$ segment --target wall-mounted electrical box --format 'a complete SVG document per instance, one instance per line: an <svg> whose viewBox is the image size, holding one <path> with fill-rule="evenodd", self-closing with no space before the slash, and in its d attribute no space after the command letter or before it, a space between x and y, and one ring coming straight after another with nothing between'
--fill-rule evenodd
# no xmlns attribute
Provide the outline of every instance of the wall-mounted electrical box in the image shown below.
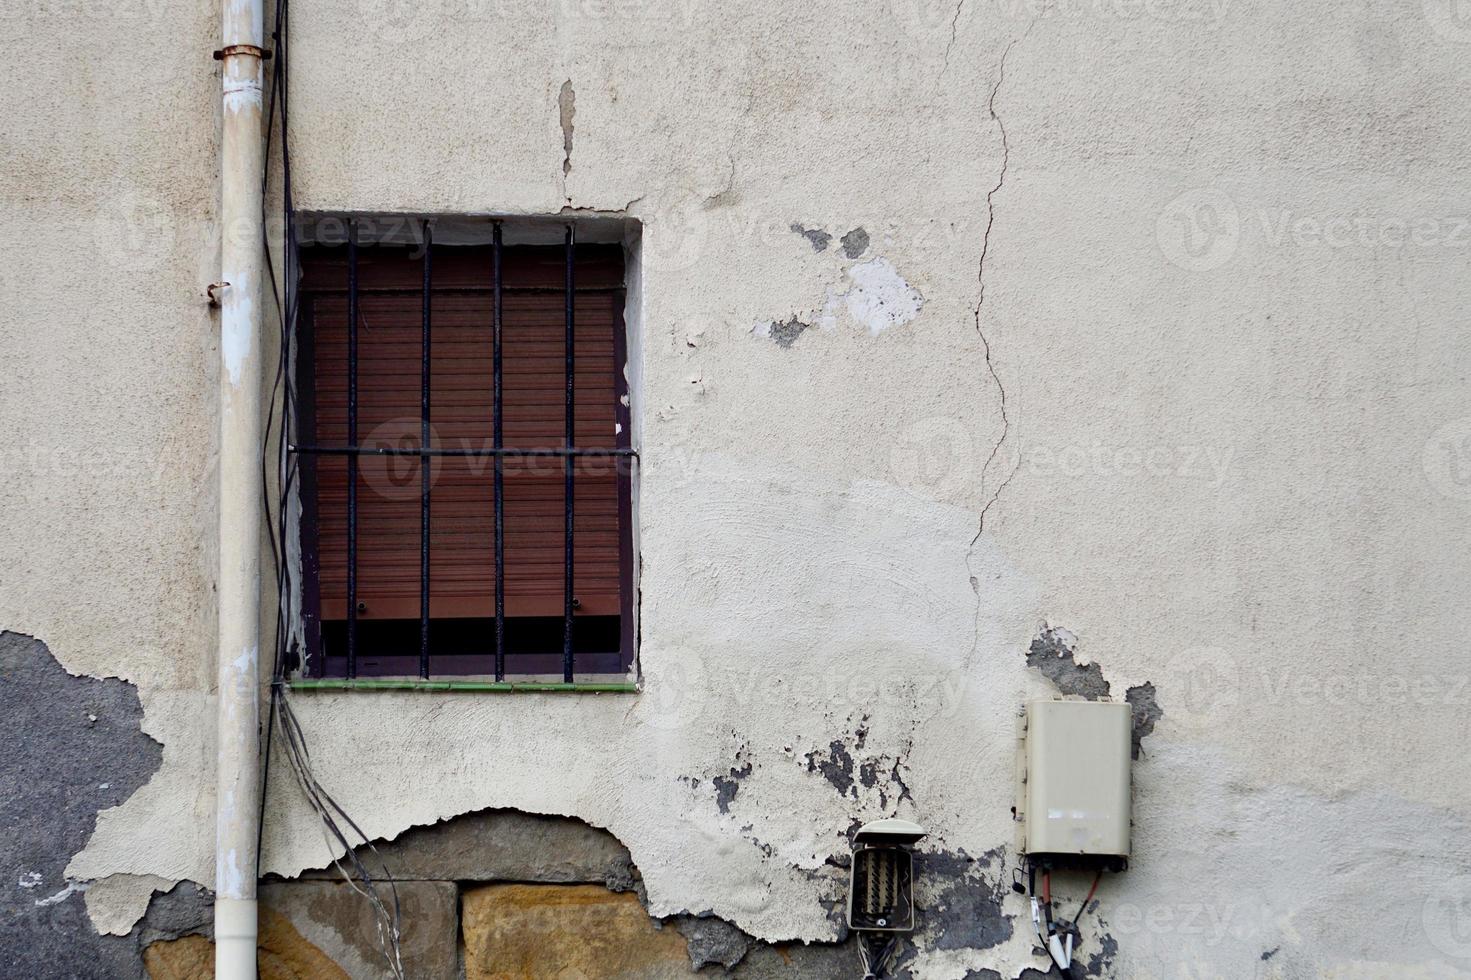
<svg viewBox="0 0 1471 980"><path fill-rule="evenodd" d="M1132 711L1129 703L1059 699L1029 701L1022 716L1017 817L1022 827L1021 852L1041 862L1060 865L1075 861L1120 871L1126 865L1130 852L1131 783L1130 778Z"/></svg>

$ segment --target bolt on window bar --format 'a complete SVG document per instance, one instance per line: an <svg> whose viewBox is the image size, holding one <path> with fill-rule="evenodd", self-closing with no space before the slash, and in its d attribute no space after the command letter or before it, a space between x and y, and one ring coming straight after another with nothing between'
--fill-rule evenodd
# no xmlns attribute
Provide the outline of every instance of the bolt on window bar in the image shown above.
<svg viewBox="0 0 1471 980"><path fill-rule="evenodd" d="M636 458L634 448L578 448L575 429L575 232L572 224L565 227L564 322L564 445L560 447L512 448L504 447L503 412L503 327L502 228L498 221L493 228L492 280L493 294L493 396L492 449L446 448L431 446L432 227L424 224L421 339L421 435L419 447L363 446L358 444L358 325L360 320L356 221L348 221L348 436L346 446L289 445L290 454L347 457L347 498L347 678L357 677L357 481L360 456L417 456L421 469L420 611L419 676L426 681L430 675L430 591L431 458L439 457L491 457L494 463L493 478L495 586L495 679L502 682L505 674L504 547L504 458L560 457L564 465L564 521L563 681L574 682L573 624L576 605L574 582L575 457Z"/></svg>

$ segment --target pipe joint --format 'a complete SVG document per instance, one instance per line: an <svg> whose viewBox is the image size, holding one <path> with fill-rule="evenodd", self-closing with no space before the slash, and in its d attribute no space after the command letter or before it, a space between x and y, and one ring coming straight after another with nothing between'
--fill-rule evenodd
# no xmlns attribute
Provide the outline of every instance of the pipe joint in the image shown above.
<svg viewBox="0 0 1471 980"><path fill-rule="evenodd" d="M230 57L237 56L254 57L260 60L268 60L272 57L272 53L256 45L250 44L233 44L213 52L213 60L222 61Z"/></svg>

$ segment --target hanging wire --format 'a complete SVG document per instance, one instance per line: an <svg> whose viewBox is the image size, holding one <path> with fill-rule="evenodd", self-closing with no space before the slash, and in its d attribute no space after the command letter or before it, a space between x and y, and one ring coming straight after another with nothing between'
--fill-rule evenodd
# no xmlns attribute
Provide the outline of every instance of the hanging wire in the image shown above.
<svg viewBox="0 0 1471 980"><path fill-rule="evenodd" d="M273 32L274 58L265 136L265 164L262 175L262 221L267 271L279 328L278 359L268 404L261 455L262 485L277 599L276 631L267 725L264 730L263 765L255 874L259 877L266 799L272 754L277 733L299 789L316 814L333 864L351 889L370 903L379 947L391 975L398 980L404 979L401 949L402 914L395 881L377 848L314 776L307 740L291 703L286 675L296 659L292 638L294 587L286 554L290 523L287 503L298 481L298 460L287 448L293 441L297 398L293 373L293 347L298 317L299 244L293 199L288 134L288 59L289 14L287 0L277 0ZM264 192L269 188L271 146L278 111L280 123L283 217L282 275L278 278L271 252ZM279 429L275 465L279 495L273 509L269 481L271 435ZM370 871L359 849L370 855L376 867ZM277 422L276 401L283 407Z"/></svg>

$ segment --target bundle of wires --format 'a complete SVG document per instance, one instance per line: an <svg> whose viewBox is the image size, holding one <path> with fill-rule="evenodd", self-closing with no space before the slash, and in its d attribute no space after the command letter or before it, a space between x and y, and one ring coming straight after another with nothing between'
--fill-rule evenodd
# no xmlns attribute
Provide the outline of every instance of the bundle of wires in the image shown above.
<svg viewBox="0 0 1471 980"><path fill-rule="evenodd" d="M861 962L865 971L863 980L877 980L883 976L884 965L897 945L897 935L891 934L886 935L860 931L858 938L858 947Z"/></svg>
<svg viewBox="0 0 1471 980"><path fill-rule="evenodd" d="M292 641L294 587L285 548L290 524L287 505L299 474L296 456L288 451L296 412L296 394L293 376L293 348L298 311L299 245L295 220L288 139L288 65L287 46L289 15L287 0L277 0L273 32L274 56L265 137L265 164L262 176L263 202L269 187L271 145L279 113L280 128L283 216L282 275L278 278L268 231L263 242L270 285L280 331L277 363L264 430L261 462L264 503L277 596L276 632L268 717L264 732L261 808L258 821L257 878L259 867L272 749L278 729L283 750L301 792L320 820L325 844L336 868L350 887L370 903L375 920L378 944L390 974L397 980L404 978L401 951L401 911L395 882L378 850L314 775L306 737L291 704L286 674L299 660ZM279 492L274 508L270 493L269 468L273 433L277 433L275 467ZM270 227L263 204L262 227ZM365 853L375 866L371 871L364 859ZM276 411L278 400L282 407L278 422Z"/></svg>
<svg viewBox="0 0 1471 980"><path fill-rule="evenodd" d="M1040 944L1050 959L1049 972L1055 967L1064 978L1073 976L1071 970L1072 954L1076 942L1081 936L1078 923L1095 895L1103 873L1101 869L1096 872L1089 891L1070 921L1054 918L1051 885L1051 869L1042 868L1042 886L1040 900L1037 894L1036 881L1038 866L1028 859L1023 863L1027 884L1024 890L1018 879L1013 886L1016 891L1025 891L1030 899L1034 929Z"/></svg>

